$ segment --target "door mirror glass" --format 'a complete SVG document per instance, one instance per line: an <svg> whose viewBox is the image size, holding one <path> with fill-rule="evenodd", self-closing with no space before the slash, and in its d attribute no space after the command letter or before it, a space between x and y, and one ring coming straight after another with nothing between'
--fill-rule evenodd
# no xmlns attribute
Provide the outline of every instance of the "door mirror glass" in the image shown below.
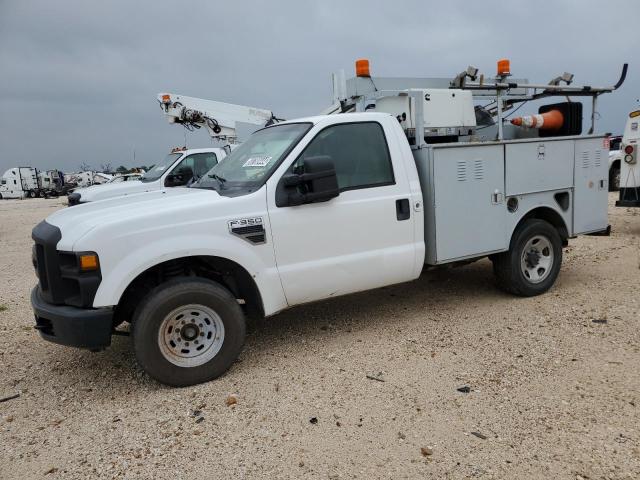
<svg viewBox="0 0 640 480"><path fill-rule="evenodd" d="M293 172L282 177L276 192L276 203L277 207L292 206L327 201L338 196L339 192L337 177L335 167L332 158L326 155L320 155L305 158L302 164L296 167Z"/></svg>

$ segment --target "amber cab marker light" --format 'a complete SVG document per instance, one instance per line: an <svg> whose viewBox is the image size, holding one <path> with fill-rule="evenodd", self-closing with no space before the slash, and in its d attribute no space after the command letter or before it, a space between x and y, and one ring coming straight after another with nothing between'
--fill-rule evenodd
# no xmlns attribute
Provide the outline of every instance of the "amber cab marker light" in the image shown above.
<svg viewBox="0 0 640 480"><path fill-rule="evenodd" d="M163 94L162 97L162 102L165 103L170 103L170 95L168 94Z"/></svg>
<svg viewBox="0 0 640 480"><path fill-rule="evenodd" d="M510 75L510 60L508 59L500 59L497 63L497 72L498 76L506 76Z"/></svg>
<svg viewBox="0 0 640 480"><path fill-rule="evenodd" d="M97 255L93 254L86 254L80 256L80 269L83 271L87 271L96 270L98 267L98 260Z"/></svg>
<svg viewBox="0 0 640 480"><path fill-rule="evenodd" d="M367 59L359 59L355 61L356 72L356 76L359 77L370 77L370 71L369 60Z"/></svg>

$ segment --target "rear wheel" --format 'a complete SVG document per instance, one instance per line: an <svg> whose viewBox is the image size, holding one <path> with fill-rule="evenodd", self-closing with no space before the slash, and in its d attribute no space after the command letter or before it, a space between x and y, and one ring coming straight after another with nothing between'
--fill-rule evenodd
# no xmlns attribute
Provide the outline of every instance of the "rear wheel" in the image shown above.
<svg viewBox="0 0 640 480"><path fill-rule="evenodd" d="M212 281L204 279L178 278L158 286L147 295L135 312L133 322L133 341L136 357L141 366L149 375L162 383L173 386L188 386L208 381L218 377L228 370L238 356L244 343L245 333L245 321L243 313L234 297L227 289Z"/></svg>
<svg viewBox="0 0 640 480"><path fill-rule="evenodd" d="M562 241L557 229L547 222L539 219L529 219L522 223L513 234L510 250L494 257L493 262L494 272L500 287L509 292L521 296L534 296L544 293L554 284L559 272L562 260Z"/></svg>
<svg viewBox="0 0 640 480"><path fill-rule="evenodd" d="M618 191L620 188L620 179L621 175L620 166L615 165L610 168L609 177L609 191Z"/></svg>
<svg viewBox="0 0 640 480"><path fill-rule="evenodd" d="M28 192L28 196L31 198L36 198L37 196L37 195L36 191L32 190L29 190Z"/></svg>

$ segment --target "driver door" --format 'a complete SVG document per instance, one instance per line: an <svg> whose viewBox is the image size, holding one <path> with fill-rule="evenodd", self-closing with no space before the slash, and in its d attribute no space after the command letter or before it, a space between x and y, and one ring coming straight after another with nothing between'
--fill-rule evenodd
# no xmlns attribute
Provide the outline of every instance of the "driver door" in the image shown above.
<svg viewBox="0 0 640 480"><path fill-rule="evenodd" d="M387 137L392 137L397 132L376 121L333 124L319 131L295 160L288 160L289 166L268 184L268 206L277 266L288 304L293 305L415 279L416 246L414 235L415 214L409 207L411 203L410 190L399 147L389 148ZM283 176L300 171L306 157L328 156L334 162L340 194L331 200L294 206L276 206L275 197L278 183Z"/></svg>

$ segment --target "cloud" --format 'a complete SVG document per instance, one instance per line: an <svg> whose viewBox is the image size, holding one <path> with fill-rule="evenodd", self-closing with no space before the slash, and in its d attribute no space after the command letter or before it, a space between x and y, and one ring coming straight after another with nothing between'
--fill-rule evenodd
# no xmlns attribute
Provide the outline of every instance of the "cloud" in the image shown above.
<svg viewBox="0 0 640 480"><path fill-rule="evenodd" d="M0 61L2 72L0 131L0 172L17 164L74 171L82 161L97 167L102 163L131 165L134 147L138 164L149 164L164 156L170 147L184 144L183 129L166 123L155 101L156 93L166 91L267 108L286 118L317 113L331 101L329 73L343 67L350 74L354 58L370 57L374 73L387 76L452 76L471 63L491 75L497 58L510 57L515 75L543 82L566 70L576 74L576 83L609 84L615 81L622 63L638 58L634 40L635 19L640 18L640 2L629 0L614 3L590 1L462 3L458 2L331 0L319 2L284 1L262 2L99 2L42 0L25 2L0 2ZM633 65L623 90L600 98L600 131L621 132L627 112L636 107L640 92L640 76ZM189 146L205 146L211 144L205 132L186 134Z"/></svg>

